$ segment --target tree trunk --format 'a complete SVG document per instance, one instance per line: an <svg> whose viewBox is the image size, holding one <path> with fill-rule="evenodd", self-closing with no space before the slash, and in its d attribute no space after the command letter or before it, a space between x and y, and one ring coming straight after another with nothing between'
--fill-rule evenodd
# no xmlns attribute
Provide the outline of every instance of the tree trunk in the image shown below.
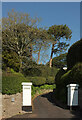
<svg viewBox="0 0 82 120"><path fill-rule="evenodd" d="M40 57L40 50L42 49L39 49L38 56L37 65L39 63Z"/></svg>
<svg viewBox="0 0 82 120"><path fill-rule="evenodd" d="M52 47L50 59L50 67L52 67L52 60L54 49L54 44L52 44Z"/></svg>
<svg viewBox="0 0 82 120"><path fill-rule="evenodd" d="M20 58L20 65L19 72L21 72L22 64L22 60L20 56L19 60Z"/></svg>
<svg viewBox="0 0 82 120"><path fill-rule="evenodd" d="M30 59L32 62L32 43L30 46Z"/></svg>

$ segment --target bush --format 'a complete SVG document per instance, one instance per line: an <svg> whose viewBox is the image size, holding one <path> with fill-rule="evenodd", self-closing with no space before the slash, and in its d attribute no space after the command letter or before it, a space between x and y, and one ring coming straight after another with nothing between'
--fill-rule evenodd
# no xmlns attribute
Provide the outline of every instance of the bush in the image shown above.
<svg viewBox="0 0 82 120"><path fill-rule="evenodd" d="M66 72L67 71L63 70L63 68L61 68L56 75L55 80L56 88L54 92L56 93L54 93L56 98L60 100L62 101L60 102L66 103L66 96L65 98L66 94L66 87L62 87L64 86L62 81L61 80L62 74L63 76Z"/></svg>
<svg viewBox="0 0 82 120"><path fill-rule="evenodd" d="M72 69L70 74L71 78L70 77L71 81L71 82L79 84L82 89L82 63L77 63Z"/></svg>
<svg viewBox="0 0 82 120"><path fill-rule="evenodd" d="M62 75L66 73L65 69L64 71L63 68L61 68L57 73L55 77L55 83L57 87L58 87L62 86L60 84L60 79Z"/></svg>
<svg viewBox="0 0 82 120"><path fill-rule="evenodd" d="M46 83L49 84L54 84L54 79L56 78L49 76L46 78Z"/></svg>
<svg viewBox="0 0 82 120"><path fill-rule="evenodd" d="M62 76L60 81L62 81L62 82L64 85L65 87L67 84L76 83L74 84L79 84L81 88L82 86L82 63L77 63L74 67ZM60 84L61 84L62 83L60 83Z"/></svg>
<svg viewBox="0 0 82 120"><path fill-rule="evenodd" d="M51 76L55 76L56 74L58 69L54 67L50 68L50 67L42 65L38 65L30 68L24 68L23 70L23 74L26 76L30 76L34 77L37 76L44 77Z"/></svg>
<svg viewBox="0 0 82 120"><path fill-rule="evenodd" d="M78 41L72 45L68 51L67 58L67 65L68 69L71 69L76 63L81 62L82 62L81 51L82 53L82 39Z"/></svg>
<svg viewBox="0 0 82 120"><path fill-rule="evenodd" d="M50 68L49 66L44 66L41 68L40 69L42 72L42 76L47 78L47 76L51 76L55 77L56 73L57 73L58 69L54 67Z"/></svg>
<svg viewBox="0 0 82 120"><path fill-rule="evenodd" d="M37 76L41 76L41 70L35 67L36 68L24 68L23 70L23 74L26 76L33 76L31 77Z"/></svg>
<svg viewBox="0 0 82 120"><path fill-rule="evenodd" d="M39 77L35 76L37 77L31 77L30 80L33 84L35 86L40 86L45 84L46 82L46 78L44 77Z"/></svg>
<svg viewBox="0 0 82 120"><path fill-rule="evenodd" d="M22 89L22 87L21 83L26 81L27 83L28 79L27 81L26 78L20 73L8 74L4 72L2 78L2 93L5 94L14 94L22 91L21 87Z"/></svg>
<svg viewBox="0 0 82 120"><path fill-rule="evenodd" d="M40 90L44 89L46 90L51 89L52 90L57 87L54 85L56 84L52 85L44 84L46 85L43 85L39 87L32 86L32 96L33 98L37 91L39 94L43 92Z"/></svg>
<svg viewBox="0 0 82 120"><path fill-rule="evenodd" d="M50 89L52 90L57 87L56 86L55 84L51 85L46 84L42 86L40 86L40 89Z"/></svg>
<svg viewBox="0 0 82 120"><path fill-rule="evenodd" d="M68 84L73 84L71 83L75 84L73 83L78 84L79 84L82 89L82 63L77 63L73 68L65 73L66 74L61 75L61 77L59 77L59 83L57 79L56 84L56 91L55 92L56 98L61 99L62 102L66 103L66 101L67 91L65 90L67 90L66 87Z"/></svg>

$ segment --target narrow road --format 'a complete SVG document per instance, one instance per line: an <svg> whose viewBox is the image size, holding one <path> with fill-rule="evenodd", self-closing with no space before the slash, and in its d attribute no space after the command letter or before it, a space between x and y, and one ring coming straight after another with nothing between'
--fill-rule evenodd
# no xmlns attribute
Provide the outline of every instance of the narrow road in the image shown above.
<svg viewBox="0 0 82 120"><path fill-rule="evenodd" d="M80 115L77 111L73 113L70 112L70 110L62 108L62 107L57 106L57 105L52 103L51 100L51 96L52 98L51 94L53 93L49 93L42 95L35 98L33 102L33 107L32 114L28 114L26 113L22 115L18 115L11 117L14 118L79 118Z"/></svg>

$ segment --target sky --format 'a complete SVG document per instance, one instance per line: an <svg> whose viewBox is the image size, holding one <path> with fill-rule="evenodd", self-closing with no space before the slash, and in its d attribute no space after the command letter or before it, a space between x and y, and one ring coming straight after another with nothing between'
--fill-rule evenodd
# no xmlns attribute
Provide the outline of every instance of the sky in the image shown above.
<svg viewBox="0 0 82 120"><path fill-rule="evenodd" d="M36 16L42 19L39 26L42 27L49 27L56 24L57 25L65 24L71 29L72 33L72 37L70 42L70 46L77 41L80 40L80 2L3 2L2 5L2 17L6 17L8 12L12 10L13 8L15 11L27 13L32 17Z"/></svg>

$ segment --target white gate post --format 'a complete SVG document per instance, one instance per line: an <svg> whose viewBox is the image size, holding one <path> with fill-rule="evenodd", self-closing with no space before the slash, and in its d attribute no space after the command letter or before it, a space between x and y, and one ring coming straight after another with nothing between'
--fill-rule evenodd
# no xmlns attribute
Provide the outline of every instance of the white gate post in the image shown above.
<svg viewBox="0 0 82 120"><path fill-rule="evenodd" d="M74 108L78 107L78 89L79 85L77 84L71 84L67 85L67 87L68 91L67 89L68 93L67 94L67 104L70 108L71 111L72 109L72 108L76 107Z"/></svg>
<svg viewBox="0 0 82 120"><path fill-rule="evenodd" d="M31 99L31 89L32 83L27 82L29 83L25 82L24 82L22 83L23 87L23 103L22 110L29 112L32 112L32 108Z"/></svg>

